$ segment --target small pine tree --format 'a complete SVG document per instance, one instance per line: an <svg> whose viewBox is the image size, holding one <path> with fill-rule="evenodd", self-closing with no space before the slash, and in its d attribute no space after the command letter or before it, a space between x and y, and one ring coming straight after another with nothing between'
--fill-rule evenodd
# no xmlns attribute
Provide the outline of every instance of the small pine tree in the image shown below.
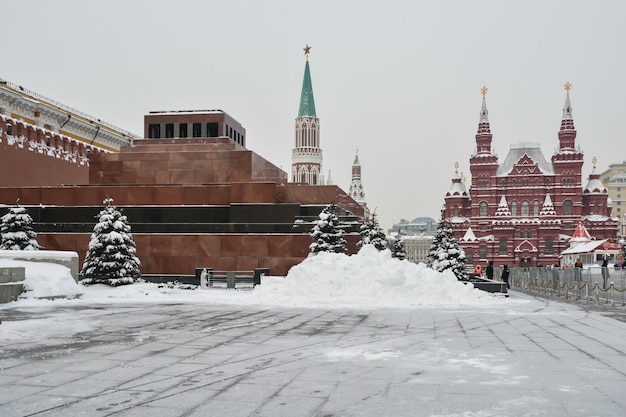
<svg viewBox="0 0 626 417"><path fill-rule="evenodd" d="M15 205L9 209L9 212L0 218L0 233L1 237L0 250L37 250L41 248L36 239L36 233L33 229L32 225L33 221L32 217L28 214L26 208L19 206L19 199Z"/></svg>
<svg viewBox="0 0 626 417"><path fill-rule="evenodd" d="M133 283L135 279L140 277L139 267L140 261L135 255L135 243L132 238L131 229L126 216L121 214L113 205L113 200L109 198L104 200L105 206L97 217L99 219L92 234L82 271L84 278L81 282L86 285L100 283L115 286Z"/></svg>
<svg viewBox="0 0 626 417"><path fill-rule="evenodd" d="M319 219L309 234L315 241L310 246L311 253L323 252L346 253L347 249L346 247L347 243L343 236L344 231L341 229L339 219L336 213L338 208L333 202L325 207L319 215Z"/></svg>
<svg viewBox="0 0 626 417"><path fill-rule="evenodd" d="M357 244L357 248L360 249L365 245L370 244L374 246L379 252L389 248L388 247L385 234L379 225L375 210L370 217L360 228L360 234L362 238Z"/></svg>
<svg viewBox="0 0 626 417"><path fill-rule="evenodd" d="M440 272L450 269L460 281L468 279L468 275L466 269L466 257L464 252L460 246L457 239L453 235L453 230L448 222L442 221L438 225L434 240L429 249L428 262L428 266L433 269Z"/></svg>
<svg viewBox="0 0 626 417"><path fill-rule="evenodd" d="M406 259L406 251L405 247L404 240L399 234L394 241L394 244L392 252L392 257L397 259L402 260Z"/></svg>

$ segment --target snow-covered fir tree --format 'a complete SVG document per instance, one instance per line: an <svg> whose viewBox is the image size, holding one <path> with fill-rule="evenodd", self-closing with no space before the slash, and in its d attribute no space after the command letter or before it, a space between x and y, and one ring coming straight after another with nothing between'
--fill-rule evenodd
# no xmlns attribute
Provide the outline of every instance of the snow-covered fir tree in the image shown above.
<svg viewBox="0 0 626 417"><path fill-rule="evenodd" d="M333 202L325 207L319 215L319 219L311 231L310 234L314 241L310 246L311 253L324 252L344 253L348 250L346 247L347 243L343 236L344 231L341 228L340 221L337 215L337 207Z"/></svg>
<svg viewBox="0 0 626 417"><path fill-rule="evenodd" d="M133 283L135 279L140 277L139 267L140 261L135 255L136 251L135 244L132 237L131 228L126 217L113 206L113 199L108 198L104 200L105 208L97 215L98 222L95 226L91 238L82 271L84 278L81 282L86 285L100 283L116 286Z"/></svg>
<svg viewBox="0 0 626 417"><path fill-rule="evenodd" d="M33 221L32 217L28 214L26 208L19 206L19 199L15 206L11 207L8 213L1 217L0 230L1 239L0 250L37 250L41 248L36 239L36 233L33 229L32 225Z"/></svg>
<svg viewBox="0 0 626 417"><path fill-rule="evenodd" d="M365 245L369 244L374 246L379 252L389 248L388 247L385 234L379 225L375 210L369 218L360 228L361 240L357 244L357 248L360 249Z"/></svg>
<svg viewBox="0 0 626 417"><path fill-rule="evenodd" d="M406 251L405 247L404 240L399 234L395 239L392 251L392 257L397 259L402 260L406 259Z"/></svg>
<svg viewBox="0 0 626 417"><path fill-rule="evenodd" d="M465 253L460 246L458 240L454 237L452 228L448 222L439 222L434 240L429 249L428 262L428 266L433 269L441 272L450 268L458 279L463 280L468 279L468 274L466 270L466 258Z"/></svg>

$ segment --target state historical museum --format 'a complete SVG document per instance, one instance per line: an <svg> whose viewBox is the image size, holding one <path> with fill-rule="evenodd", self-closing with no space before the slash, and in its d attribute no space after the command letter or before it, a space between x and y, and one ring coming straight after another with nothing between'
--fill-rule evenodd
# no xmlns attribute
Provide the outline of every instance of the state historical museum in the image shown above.
<svg viewBox="0 0 626 417"><path fill-rule="evenodd" d="M582 223L594 239L616 239L618 220L611 217L611 201L606 190L594 168L584 187L582 177L583 153L576 144L576 136L569 93L572 84L567 83L565 103L558 138L558 147L548 163L538 144L525 143L511 146L506 158L500 163L498 156L492 152L492 140L485 97L487 89L482 88L483 98L476 140L476 150L470 158L471 185L468 192L458 170L445 197L445 204L442 210L442 219L450 223L470 263L485 263L492 259L496 266L507 265L519 267L558 265L560 253L567 248L577 226Z"/></svg>

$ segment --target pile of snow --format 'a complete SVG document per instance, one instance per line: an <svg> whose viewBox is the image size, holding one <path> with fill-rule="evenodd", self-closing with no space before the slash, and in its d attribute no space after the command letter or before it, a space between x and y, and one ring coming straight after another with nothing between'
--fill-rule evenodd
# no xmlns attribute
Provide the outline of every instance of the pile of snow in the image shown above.
<svg viewBox="0 0 626 417"><path fill-rule="evenodd" d="M291 269L286 278L263 281L261 286L255 289L254 294L260 304L308 307L391 307L404 308L417 306L468 305L502 301L484 292L476 289L470 284L460 283L451 271L437 272L421 264L415 264L406 260L402 261L392 258L390 250L378 251L371 245L366 245L356 254L351 256L324 252L309 257Z"/></svg>
<svg viewBox="0 0 626 417"><path fill-rule="evenodd" d="M84 287L76 283L69 268L65 266L53 263L45 262L34 262L18 260L0 259L0 268L21 267L25 267L25 279L23 282L25 292L20 296L24 298L50 298L61 297L74 298L81 295L84 291Z"/></svg>
<svg viewBox="0 0 626 417"><path fill-rule="evenodd" d="M330 308L409 308L419 306L441 306L480 305L506 302L501 299L462 283L449 270L441 273L428 268L423 264L417 264L392 258L389 250L379 252L371 245L366 245L356 255L349 255L323 252L313 255L291 269L286 277L262 277L262 284L252 291L199 288L192 290L159 284L141 283L112 287L103 284L86 286L76 284L67 268L56 264L0 260L0 266L26 266L26 287L29 291L24 293L19 303L42 303L37 297L56 297L67 294L70 303L189 303L284 306L289 307ZM70 299L81 293L80 299Z"/></svg>

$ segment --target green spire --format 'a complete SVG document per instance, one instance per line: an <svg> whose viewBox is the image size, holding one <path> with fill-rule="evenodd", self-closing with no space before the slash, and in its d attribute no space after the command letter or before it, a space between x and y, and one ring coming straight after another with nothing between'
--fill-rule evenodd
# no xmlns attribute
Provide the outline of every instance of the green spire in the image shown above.
<svg viewBox="0 0 626 417"><path fill-rule="evenodd" d="M306 62L303 82L301 94L300 106L299 108L298 117L317 117L316 115L314 99L311 79L308 58L308 50L307 52L307 58Z"/></svg>

